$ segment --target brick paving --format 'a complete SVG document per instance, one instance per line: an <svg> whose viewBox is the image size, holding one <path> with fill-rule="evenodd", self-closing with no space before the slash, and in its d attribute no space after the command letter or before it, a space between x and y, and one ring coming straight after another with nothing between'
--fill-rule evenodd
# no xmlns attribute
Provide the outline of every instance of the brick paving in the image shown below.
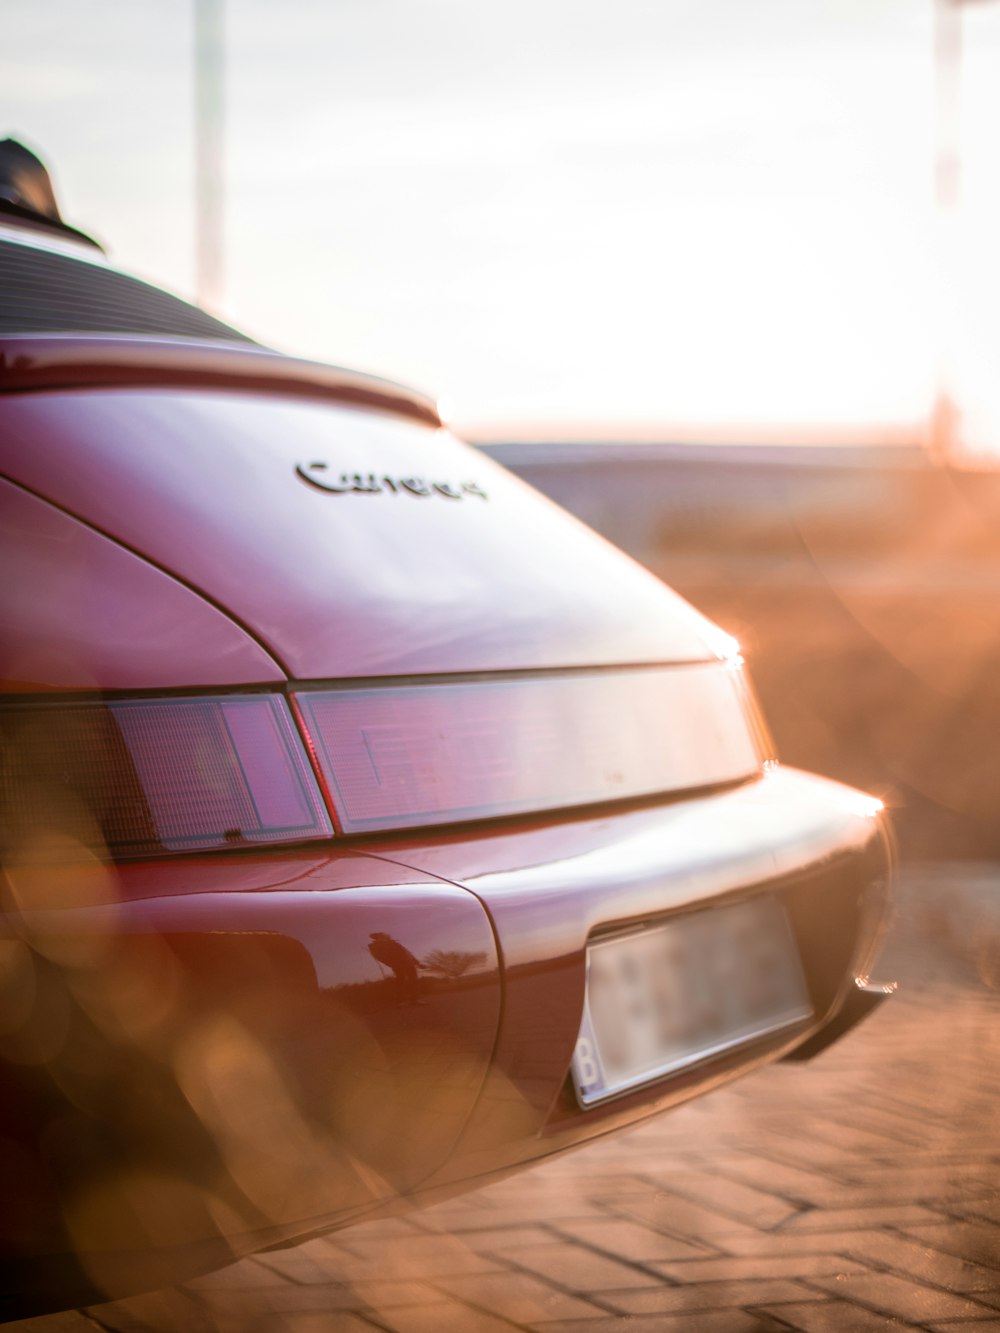
<svg viewBox="0 0 1000 1333"><path fill-rule="evenodd" d="M506 1181L404 1218L370 1223L286 1251L250 1259L173 1291L7 1326L14 1333L168 1333L510 1333L511 1329L556 1333L730 1333L787 1330L820 1333L919 1328L934 1333L1000 1333L1000 867L911 871L902 884L900 916L885 961L905 989L856 1032L809 1064L774 1066L677 1112Z"/></svg>

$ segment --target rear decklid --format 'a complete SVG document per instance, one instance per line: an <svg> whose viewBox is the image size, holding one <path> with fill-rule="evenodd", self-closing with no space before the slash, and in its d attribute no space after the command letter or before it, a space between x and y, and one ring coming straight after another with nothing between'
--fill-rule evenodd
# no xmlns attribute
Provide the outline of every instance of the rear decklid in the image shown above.
<svg viewBox="0 0 1000 1333"><path fill-rule="evenodd" d="M725 637L660 582L556 506L438 425L429 402L387 383L257 350L164 339L38 336L0 339L0 471L176 577L227 612L299 679L708 661L726 652Z"/></svg>

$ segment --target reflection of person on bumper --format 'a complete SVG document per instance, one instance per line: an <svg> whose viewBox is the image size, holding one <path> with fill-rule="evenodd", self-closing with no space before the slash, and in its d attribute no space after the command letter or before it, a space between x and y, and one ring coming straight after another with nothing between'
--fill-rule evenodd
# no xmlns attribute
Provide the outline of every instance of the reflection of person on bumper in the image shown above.
<svg viewBox="0 0 1000 1333"><path fill-rule="evenodd" d="M385 932L377 931L370 934L369 951L375 960L389 968L394 974L399 1003L417 1004L422 1002L419 995L418 960L403 945Z"/></svg>

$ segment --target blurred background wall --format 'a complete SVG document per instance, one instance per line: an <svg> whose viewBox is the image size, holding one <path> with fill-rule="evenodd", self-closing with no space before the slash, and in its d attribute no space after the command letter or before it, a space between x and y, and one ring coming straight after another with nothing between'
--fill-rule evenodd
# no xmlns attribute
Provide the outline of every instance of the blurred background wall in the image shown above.
<svg viewBox="0 0 1000 1333"><path fill-rule="evenodd" d="M642 446L490 445L489 452L647 565L739 639L749 663L782 760L874 790L894 807L902 852L908 857L997 859L1000 847L1000 473L990 469L941 465L921 445Z"/></svg>

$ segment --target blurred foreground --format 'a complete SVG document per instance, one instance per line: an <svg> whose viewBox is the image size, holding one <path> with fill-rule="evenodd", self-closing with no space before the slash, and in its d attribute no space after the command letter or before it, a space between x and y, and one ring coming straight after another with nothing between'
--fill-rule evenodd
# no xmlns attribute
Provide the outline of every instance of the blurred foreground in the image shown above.
<svg viewBox="0 0 1000 1333"><path fill-rule="evenodd" d="M854 1033L807 1065L777 1065L633 1131L409 1218L369 1223L283 1252L258 1256L173 1291L6 1326L27 1333L165 1333L176 1330L211 1333L499 1333L512 1328L550 1333L654 1332L724 1333L793 1329L810 1332L916 1328L936 1331L999 1327L1000 1318L1000 866L940 866L907 871L900 886L899 909L880 974L898 976L903 989Z"/></svg>

